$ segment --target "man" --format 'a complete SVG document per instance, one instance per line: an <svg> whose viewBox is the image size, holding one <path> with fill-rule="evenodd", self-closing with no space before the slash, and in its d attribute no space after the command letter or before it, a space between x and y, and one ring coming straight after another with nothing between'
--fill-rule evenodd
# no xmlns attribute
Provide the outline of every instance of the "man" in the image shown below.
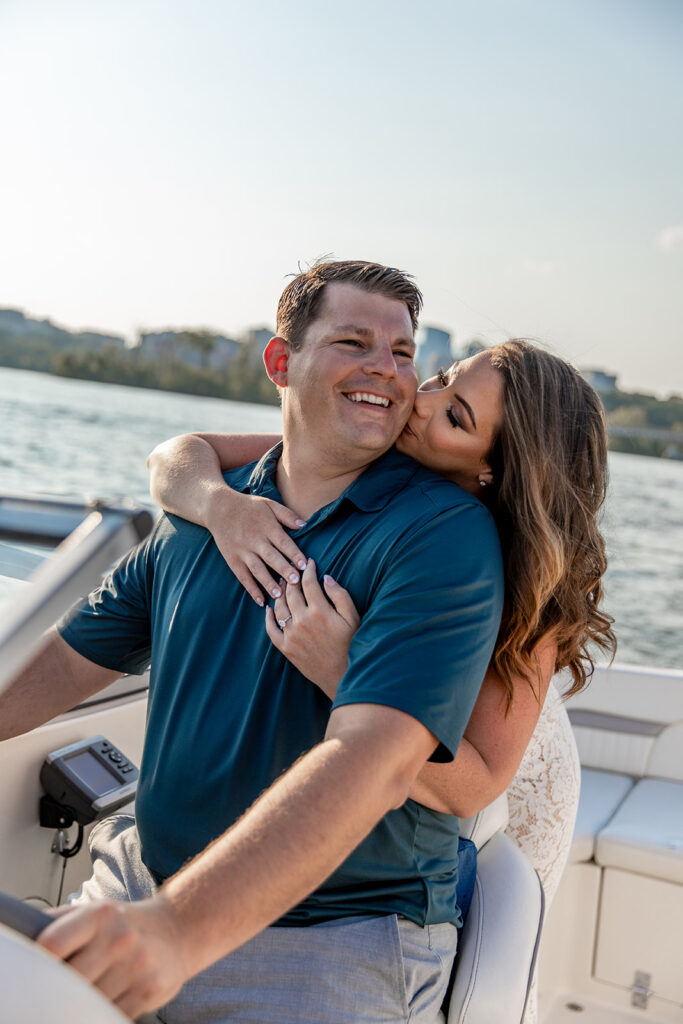
<svg viewBox="0 0 683 1024"><path fill-rule="evenodd" d="M40 938L45 946L70 962L131 1016L171 1000L186 981L201 972L163 1011L163 1020L309 1021L434 1020L455 950L457 829L453 820L406 800L411 785L426 759L450 760L458 746L493 648L502 604L500 559L494 526L482 505L391 448L412 407L416 386L413 336L422 297L406 275L375 264L336 262L315 266L289 283L279 303L277 333L264 352L266 370L282 394L283 444L257 464L225 475L232 487L284 501L307 523L297 534L318 567L349 589L363 617L333 706L283 658L266 637L260 612L231 575L207 531L172 516L163 517L152 536L126 558L83 609L68 616L35 663L19 677L2 702L3 735L14 735L73 705L126 671L141 671L152 660L148 720L136 809L143 869L163 887L141 902L86 906L60 917Z"/></svg>

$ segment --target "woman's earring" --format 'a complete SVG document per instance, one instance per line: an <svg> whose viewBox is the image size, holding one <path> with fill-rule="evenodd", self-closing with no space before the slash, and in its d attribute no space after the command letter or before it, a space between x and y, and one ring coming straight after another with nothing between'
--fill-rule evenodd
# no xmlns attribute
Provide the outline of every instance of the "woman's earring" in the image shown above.
<svg viewBox="0 0 683 1024"><path fill-rule="evenodd" d="M481 487L483 487L487 486L487 482L482 478L479 478L479 483Z"/></svg>

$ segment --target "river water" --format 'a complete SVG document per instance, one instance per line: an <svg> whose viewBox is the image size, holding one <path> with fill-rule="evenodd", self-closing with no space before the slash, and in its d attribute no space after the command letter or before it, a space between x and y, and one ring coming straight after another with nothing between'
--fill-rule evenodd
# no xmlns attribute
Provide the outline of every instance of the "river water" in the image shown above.
<svg viewBox="0 0 683 1024"><path fill-rule="evenodd" d="M162 439L187 431L279 431L280 411L273 407L59 378L49 375L0 367L0 492L117 498L127 496L150 505L145 460L148 453ZM610 454L611 486L604 522L610 560L606 581L606 607L615 619L619 662L664 667L683 668L683 463L614 453Z"/></svg>

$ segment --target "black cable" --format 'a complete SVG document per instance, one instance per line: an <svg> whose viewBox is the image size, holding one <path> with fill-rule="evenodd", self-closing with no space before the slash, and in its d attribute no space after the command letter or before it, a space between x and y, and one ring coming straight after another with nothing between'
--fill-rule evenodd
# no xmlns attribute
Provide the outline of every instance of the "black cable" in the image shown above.
<svg viewBox="0 0 683 1024"><path fill-rule="evenodd" d="M77 826L78 830L76 841L72 847L63 849L59 851L59 855L66 859L74 856L79 852L82 847L84 832L83 826L79 823Z"/></svg>
<svg viewBox="0 0 683 1024"><path fill-rule="evenodd" d="M70 858L76 855L82 847L84 834L84 828L79 822L76 840L72 846L58 850L59 855L63 858L62 870L56 906L60 906L63 891L67 861Z"/></svg>
<svg viewBox="0 0 683 1024"><path fill-rule="evenodd" d="M58 907L60 906L64 883L66 867L67 863L66 857L63 861L61 877L60 881L59 890L57 898L56 905Z"/></svg>
<svg viewBox="0 0 683 1024"><path fill-rule="evenodd" d="M31 895L29 896L22 897L22 901L26 902L31 901L38 901L46 904L49 908L53 909L53 904L46 898L42 896L38 895Z"/></svg>

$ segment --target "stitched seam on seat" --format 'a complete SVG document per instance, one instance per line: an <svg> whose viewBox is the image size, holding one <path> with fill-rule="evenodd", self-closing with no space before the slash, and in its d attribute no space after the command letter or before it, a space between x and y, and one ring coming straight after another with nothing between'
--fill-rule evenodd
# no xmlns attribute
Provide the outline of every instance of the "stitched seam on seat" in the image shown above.
<svg viewBox="0 0 683 1024"><path fill-rule="evenodd" d="M545 894L539 872L535 871L540 893L540 907L539 922L530 966L525 996L522 1012L520 1019L520 1024L524 1019L535 972L542 933L545 920L545 915L546 905Z"/></svg>
<svg viewBox="0 0 683 1024"><path fill-rule="evenodd" d="M484 894L482 884L478 877L475 881L475 887L479 896L479 901L477 925L477 939L473 961L473 965L467 993L463 1005L463 1009L460 1017L460 1021L465 1024L467 1014L474 992L481 953L483 930L484 906Z"/></svg>

